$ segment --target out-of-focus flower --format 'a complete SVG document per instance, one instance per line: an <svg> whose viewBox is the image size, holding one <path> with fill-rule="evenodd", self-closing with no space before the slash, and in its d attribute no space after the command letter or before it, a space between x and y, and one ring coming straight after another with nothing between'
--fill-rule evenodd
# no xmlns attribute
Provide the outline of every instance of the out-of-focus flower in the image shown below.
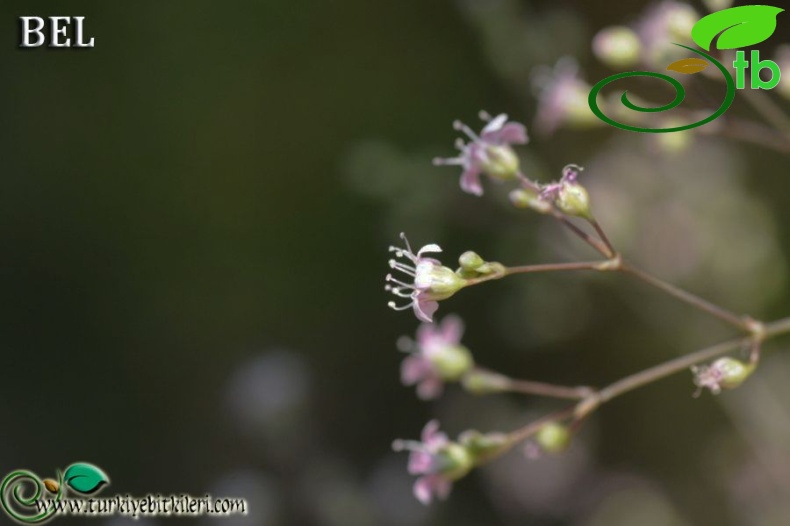
<svg viewBox="0 0 790 526"><path fill-rule="evenodd" d="M578 165L570 164L563 168L562 176L559 182L551 183L543 187L540 195L541 199L554 202L560 210L569 215L590 218L591 216L589 198L588 194L585 188L577 182L578 176L584 169Z"/></svg>
<svg viewBox="0 0 790 526"><path fill-rule="evenodd" d="M540 429L535 435L533 444L537 447L540 452L546 452L552 454L558 454L564 452L570 444L572 436L570 430L564 425L554 422L550 422L540 428ZM535 452L528 449L528 456L535 456Z"/></svg>
<svg viewBox="0 0 790 526"><path fill-rule="evenodd" d="M755 364L745 364L739 360L728 357L724 357L715 361L710 365L696 366L691 369L694 376L694 382L699 388L695 396L698 396L704 388L708 388L713 394L718 394L724 389L732 389L739 386L752 374L756 367Z"/></svg>
<svg viewBox="0 0 790 526"><path fill-rule="evenodd" d="M641 49L641 44L639 38L633 30L625 26L610 26L599 31L593 39L593 50L596 56L603 62L613 68L623 68L635 65L639 60Z"/></svg>
<svg viewBox="0 0 790 526"><path fill-rule="evenodd" d="M451 491L452 483L466 475L474 465L474 460L467 448L457 443L449 441L446 435L439 431L439 422L433 419L424 427L420 441L396 440L393 444L393 450L398 451L406 450L411 451L408 464L408 470L410 474L419 475L413 487L415 497L424 504L429 504L434 497L445 500Z"/></svg>
<svg viewBox="0 0 790 526"><path fill-rule="evenodd" d="M776 53L774 60L779 67L780 71L790 71L790 44L782 44L777 47ZM790 74L780 77L779 83L777 86L777 90L781 95L787 99L790 99Z"/></svg>
<svg viewBox="0 0 790 526"><path fill-rule="evenodd" d="M731 7L733 3L733 0L703 0L703 3L709 11L713 12L725 9Z"/></svg>
<svg viewBox="0 0 790 526"><path fill-rule="evenodd" d="M691 31L694 25L699 20L700 16L690 5L672 0L664 0L645 11L637 25L637 32L642 44L642 59L646 64L666 67L665 61L670 61L683 54L686 51L672 43L691 43Z"/></svg>
<svg viewBox="0 0 790 526"><path fill-rule="evenodd" d="M418 396L423 399L437 398L442 392L444 382L458 381L474 364L471 354L468 349L460 344L464 329L462 321L458 316L446 316L439 325L423 323L419 328L414 342L409 340L402 347L412 352L401 364L401 378L404 385L417 385Z"/></svg>
<svg viewBox="0 0 790 526"><path fill-rule="evenodd" d="M517 178L519 174L519 160L511 146L515 144L526 144L528 140L526 129L521 123L509 121L507 114L501 114L492 119L486 112L480 112L480 118L487 122L479 136L466 125L458 121L454 121L454 128L465 133L470 138L469 142L458 139L455 146L462 152L455 158L434 158L434 165L459 165L464 169L459 183L463 191L480 197L484 191L479 177L484 174L495 180L503 181Z"/></svg>
<svg viewBox="0 0 790 526"><path fill-rule="evenodd" d="M412 250L405 235L401 232L401 238L407 248L390 246L390 250L399 258L406 258L408 263L400 262L394 259L389 260L390 268L401 272L407 276L407 281L400 281L391 274L386 275L386 281L394 284L388 283L384 288L397 296L411 300L408 304L399 306L393 301L389 302L388 307L398 311L413 308L417 318L425 322L431 322L433 314L438 308L438 301L448 298L466 285L466 281L450 268L444 266L436 259L425 257L424 254L441 252L441 248L435 244L425 245L415 254Z"/></svg>
<svg viewBox="0 0 790 526"><path fill-rule="evenodd" d="M532 75L532 79L538 98L538 105L536 119L536 127L541 134L550 135L563 126L577 127L581 128L595 125L601 122L592 112L588 103L588 96L592 86L580 78L578 65L572 57L562 57L553 68L543 66L536 68Z"/></svg>

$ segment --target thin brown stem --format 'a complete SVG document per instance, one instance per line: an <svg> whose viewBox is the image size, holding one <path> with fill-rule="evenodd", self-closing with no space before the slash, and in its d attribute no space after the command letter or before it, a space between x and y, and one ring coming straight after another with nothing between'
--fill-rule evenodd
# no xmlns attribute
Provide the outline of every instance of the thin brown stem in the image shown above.
<svg viewBox="0 0 790 526"><path fill-rule="evenodd" d="M575 405L545 416L526 425L508 434L509 446L505 451L534 435L545 425L552 422L560 422L574 416L574 422L578 422L605 403L615 398L640 388L709 360L736 350L753 341L753 336L729 340L665 362L620 379L597 391L592 391ZM786 317L763 326L761 341L790 333L790 317Z"/></svg>
<svg viewBox="0 0 790 526"><path fill-rule="evenodd" d="M612 244L596 219L592 217L588 220L598 234L605 245L607 252L606 256L609 258L614 258L617 254L616 250Z"/></svg>
<svg viewBox="0 0 790 526"><path fill-rule="evenodd" d="M524 380L512 379L508 379L506 389L512 392L553 398L575 400L580 400L590 395L593 390L588 387L571 387Z"/></svg>
<svg viewBox="0 0 790 526"><path fill-rule="evenodd" d="M601 266L607 262L603 261L591 261L589 262L578 262L560 263L542 264L530 265L507 267L504 272L505 276L514 274L540 272L579 270L599 270Z"/></svg>
<svg viewBox="0 0 790 526"><path fill-rule="evenodd" d="M664 281L652 275L642 271L626 263L622 263L619 270L629 274L661 290L674 297L748 332L752 332L751 321L750 317L738 315L682 289Z"/></svg>
<svg viewBox="0 0 790 526"><path fill-rule="evenodd" d="M511 444L514 445L529 438L539 431L546 424L563 420L571 417L574 413L574 407L570 407L550 414L531 422L523 427L509 433L508 437Z"/></svg>
<svg viewBox="0 0 790 526"><path fill-rule="evenodd" d="M605 257L609 257L607 246L602 242L582 230L556 209L552 208L551 213L554 218L585 242Z"/></svg>
<svg viewBox="0 0 790 526"><path fill-rule="evenodd" d="M751 343L752 339L748 337L729 340L655 366L617 381L598 391L597 398L603 403L633 390L651 383L700 363L735 350ZM790 332L790 316L765 325L763 340L786 334Z"/></svg>

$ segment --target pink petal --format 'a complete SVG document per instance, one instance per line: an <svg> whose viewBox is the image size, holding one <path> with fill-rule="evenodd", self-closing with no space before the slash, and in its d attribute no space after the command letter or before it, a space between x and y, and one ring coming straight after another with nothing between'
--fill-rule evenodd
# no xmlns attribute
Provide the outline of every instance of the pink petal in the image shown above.
<svg viewBox="0 0 790 526"><path fill-rule="evenodd" d="M433 490L436 496L441 500L446 500L451 492L452 486L452 482L445 477L437 475L436 474L435 479L433 486Z"/></svg>
<svg viewBox="0 0 790 526"><path fill-rule="evenodd" d="M440 475L429 475L418 478L414 485L413 489L415 497L422 503L426 505L430 504L434 495L443 500L448 497L452 487L452 483L444 477Z"/></svg>
<svg viewBox="0 0 790 526"><path fill-rule="evenodd" d="M438 308L438 302L430 300L420 299L419 297L414 300L413 306L415 314L419 320L429 323L433 322L432 317Z"/></svg>
<svg viewBox="0 0 790 526"><path fill-rule="evenodd" d="M431 400L439 397L443 391L443 382L438 376L430 375L421 380L417 387L417 393L420 399L425 400Z"/></svg>
<svg viewBox="0 0 790 526"><path fill-rule="evenodd" d="M435 419L428 422L421 433L421 439L423 444L430 449L434 450L447 444L449 440L446 434L439 431L439 422Z"/></svg>
<svg viewBox="0 0 790 526"><path fill-rule="evenodd" d="M417 254L418 258L424 253L432 252L434 253L438 253L442 252L442 249L436 244L430 244L424 246L419 250Z"/></svg>
<svg viewBox="0 0 790 526"><path fill-rule="evenodd" d="M505 125L500 129L487 135L483 135L483 139L498 144L526 144L528 141L527 131L525 126L519 123L511 122Z"/></svg>
<svg viewBox="0 0 790 526"><path fill-rule="evenodd" d="M478 196L483 196L483 188L480 181L480 168L475 164L464 170L460 180L460 184L462 191Z"/></svg>
<svg viewBox="0 0 790 526"><path fill-rule="evenodd" d="M481 132L481 138L486 138L486 136L500 131L502 127L507 121L508 115L503 113L504 114L500 114L488 122Z"/></svg>
<svg viewBox="0 0 790 526"><path fill-rule="evenodd" d="M410 454L407 469L410 474L415 475L422 475L428 473L430 473L434 465L433 457L428 453L424 451L412 451Z"/></svg>
<svg viewBox="0 0 790 526"><path fill-rule="evenodd" d="M401 382L405 385L413 385L420 381L430 373L432 369L430 362L418 355L411 355L404 359L401 365Z"/></svg>
<svg viewBox="0 0 790 526"><path fill-rule="evenodd" d="M413 487L413 492L418 501L425 505L430 504L432 499L432 490L430 481L428 477L421 477L416 480Z"/></svg>
<svg viewBox="0 0 790 526"><path fill-rule="evenodd" d="M442 343L452 345L460 343L464 330L464 324L460 317L453 315L447 315L442 321L439 326L438 335L441 337Z"/></svg>

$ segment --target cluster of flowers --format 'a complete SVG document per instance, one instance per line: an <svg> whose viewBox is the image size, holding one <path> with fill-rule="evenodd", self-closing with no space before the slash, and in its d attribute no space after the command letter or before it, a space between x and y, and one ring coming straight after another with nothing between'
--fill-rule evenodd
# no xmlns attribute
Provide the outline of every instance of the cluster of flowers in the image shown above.
<svg viewBox="0 0 790 526"><path fill-rule="evenodd" d="M432 256L442 252L437 244L427 244L415 252L404 235L400 234L405 247L389 247L396 257L388 261L391 269L400 273L401 277L386 275L386 290L407 302L399 305L393 300L388 305L395 310L412 310L421 323L414 341L404 336L399 342L400 349L408 353L401 366L401 381L408 386L416 386L418 397L427 400L440 396L447 382L458 382L472 395L516 391L513 379L477 366L470 351L461 342L464 328L460 317L449 315L440 323L434 323L438 302L447 299L464 287L503 277L518 269L487 261L473 251L460 255L458 268L454 270ZM393 445L396 451L410 450L408 472L418 476L413 489L417 499L426 504L434 498L446 498L453 483L478 466L505 452L518 443L529 440L527 451L530 456L536 452L559 453L567 447L577 426L562 424L568 417L577 423L598 405L594 390L587 388L568 388L548 386L556 394L548 394L547 384L541 384L543 394L580 401L574 410L510 433L466 431L453 441L440 431L438 422L432 421L425 426L420 441L396 440ZM435 165L457 165L463 168L459 186L463 191L478 196L483 194L482 176L498 182L507 181L518 183L509 196L513 205L564 219L568 216L584 219L598 227L591 213L588 193L578 180L583 168L576 165L566 165L559 180L549 184L541 184L523 175L513 145L528 143L526 127L510 120L503 114L493 118L483 111L480 116L487 123L479 135L460 122L454 124L455 129L463 132L469 139L457 141L458 157L434 159ZM721 358L712 364L693 368L698 389L707 388L714 393L740 385L755 368L731 358ZM607 242L598 250L611 259L593 269L609 271L608 265L620 265L620 258Z"/></svg>

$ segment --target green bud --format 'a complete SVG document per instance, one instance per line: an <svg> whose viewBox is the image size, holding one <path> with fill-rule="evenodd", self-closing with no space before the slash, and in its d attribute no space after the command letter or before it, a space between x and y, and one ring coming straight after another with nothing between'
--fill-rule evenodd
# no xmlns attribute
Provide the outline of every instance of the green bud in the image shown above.
<svg viewBox="0 0 790 526"><path fill-rule="evenodd" d="M549 213L551 209L550 203L540 199L536 193L532 191L524 189L517 189L510 192L509 196L510 200L514 207L522 209L530 208L540 213Z"/></svg>
<svg viewBox="0 0 790 526"><path fill-rule="evenodd" d="M703 388L707 388L714 394L719 394L722 389L733 389L740 386L756 369L756 364L753 363L745 364L739 360L728 357L724 357L715 361L710 365L696 366L691 368L694 375L694 383L700 388L695 395L697 397Z"/></svg>
<svg viewBox="0 0 790 526"><path fill-rule="evenodd" d="M577 183L570 183L562 185L559 195L555 203L559 209L568 215L592 219L592 215L590 209L589 195L584 187Z"/></svg>
<svg viewBox="0 0 790 526"><path fill-rule="evenodd" d="M476 271L476 269L484 264L485 262L481 256L476 253L472 251L467 251L462 254L459 258L459 264L462 270L467 271Z"/></svg>
<svg viewBox="0 0 790 526"><path fill-rule="evenodd" d="M506 268L501 263L495 262L486 262L486 263L477 268L476 271L479 275L504 274Z"/></svg>
<svg viewBox="0 0 790 526"><path fill-rule="evenodd" d="M719 11L731 7L733 3L733 0L702 0L707 9L712 12Z"/></svg>
<svg viewBox="0 0 790 526"><path fill-rule="evenodd" d="M437 453L440 464L439 471L450 480L454 481L459 479L469 473L474 466L474 459L467 448L457 443L449 443Z"/></svg>
<svg viewBox="0 0 790 526"><path fill-rule="evenodd" d="M492 178L504 181L512 180L516 178L519 172L519 160L515 152L510 146L504 145L500 146L488 146L485 151L488 159L481 163L483 171Z"/></svg>
<svg viewBox="0 0 790 526"><path fill-rule="evenodd" d="M606 64L614 68L623 68L635 65L639 62L641 51L641 44L639 39L635 32L626 26L613 26L603 29L596 35L593 41L593 48L594 52L599 59Z"/></svg>
<svg viewBox="0 0 790 526"><path fill-rule="evenodd" d="M753 373L756 368L754 364L746 364L734 358L726 357L718 360L711 365L718 370L722 377L719 383L720 387L724 389L732 389L738 387Z"/></svg>
<svg viewBox="0 0 790 526"><path fill-rule="evenodd" d="M418 267L415 282L418 286L422 283L427 284L427 288L430 293L431 299L436 300L440 300L448 298L466 285L466 280L451 269L445 266L433 265L429 270L422 272Z"/></svg>
<svg viewBox="0 0 790 526"><path fill-rule="evenodd" d="M490 433L484 434L475 430L467 430L459 436L459 441L468 451L478 465L503 452L513 444L505 433Z"/></svg>
<svg viewBox="0 0 790 526"><path fill-rule="evenodd" d="M471 353L466 347L459 345L445 345L430 354L429 358L432 364L434 365L442 380L450 382L458 380L474 366L473 358Z"/></svg>
<svg viewBox="0 0 790 526"><path fill-rule="evenodd" d="M481 369L472 369L462 377L461 382L465 390L474 395L484 395L507 391L509 380L505 377L499 374Z"/></svg>
<svg viewBox="0 0 790 526"><path fill-rule="evenodd" d="M535 438L536 443L540 446L542 450L552 454L557 454L562 452L569 446L571 439L571 434L567 427L561 424L552 422L545 425L536 433Z"/></svg>

